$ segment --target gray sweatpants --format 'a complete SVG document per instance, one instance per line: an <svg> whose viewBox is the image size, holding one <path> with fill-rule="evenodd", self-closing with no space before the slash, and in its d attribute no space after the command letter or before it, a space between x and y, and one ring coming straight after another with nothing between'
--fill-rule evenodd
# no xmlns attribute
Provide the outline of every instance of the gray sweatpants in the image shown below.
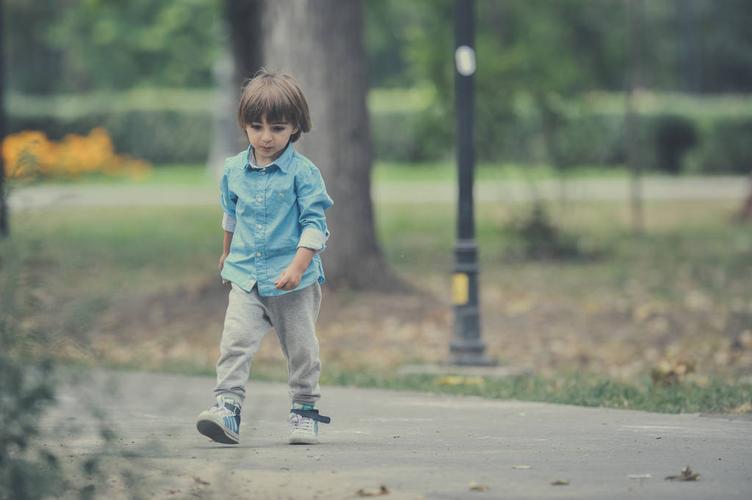
<svg viewBox="0 0 752 500"><path fill-rule="evenodd" d="M252 360L259 348L261 340L272 327L276 330L283 352L288 361L288 372L290 395L293 402L304 403L315 403L320 397L319 379L320 373L319 346L315 333L315 323L318 317L321 300L321 288L318 283L280 296L263 297L259 295L257 286L250 293L233 284L229 295L229 299L220 346L220 355L217 365L217 384L215 390L216 395L226 394L235 398L242 404L245 397L245 386L249 377Z"/></svg>

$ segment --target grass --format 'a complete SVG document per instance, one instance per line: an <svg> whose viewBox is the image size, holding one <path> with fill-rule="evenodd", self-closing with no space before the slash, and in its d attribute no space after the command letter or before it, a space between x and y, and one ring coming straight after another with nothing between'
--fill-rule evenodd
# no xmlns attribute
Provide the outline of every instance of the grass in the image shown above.
<svg viewBox="0 0 752 500"><path fill-rule="evenodd" d="M430 162L418 164L412 164L393 162L377 162L374 169L374 182L411 182L456 182L457 174L457 165L449 160L443 162ZM483 163L478 165L475 173L477 181L534 181L558 178L560 174L552 167L545 165L497 164ZM565 173L566 178L624 178L629 174L624 168L590 166L581 166L569 169Z"/></svg>
<svg viewBox="0 0 752 500"><path fill-rule="evenodd" d="M61 118L72 119L94 113L130 111L139 110L210 111L215 103L216 93L214 89L156 88L136 88L124 91L99 91L80 94L63 94L47 96L29 95L18 93L10 93L8 101L10 114L25 116L47 116L51 113ZM377 112L390 112L421 111L430 106L435 92L430 88L388 89L374 89L368 95L368 105L371 110Z"/></svg>
<svg viewBox="0 0 752 500"><path fill-rule="evenodd" d="M322 382L335 384L398 390L413 390L456 395L477 396L495 399L513 399L585 406L627 409L669 413L685 413L708 412L726 413L739 408L745 403L752 401L752 384L732 384L718 380L702 385L687 383L664 387L654 385L649 379L635 383L620 382L606 377L576 374L562 374L555 377L519 376L506 379L497 379L485 377L439 377L427 375L416 375L397 377L384 377L359 373L340 372L325 375Z"/></svg>
<svg viewBox="0 0 752 500"><path fill-rule="evenodd" d="M206 186L216 183L211 174L202 165L180 164L165 164L152 169L145 173L140 173L136 176L126 175L110 175L99 173L86 174L76 178L59 178L47 179L41 182L44 185L111 185L134 186Z"/></svg>
<svg viewBox="0 0 752 500"><path fill-rule="evenodd" d="M135 177L98 174L89 174L76 179L45 179L44 184L95 184L161 186L203 186L216 184L215 178L201 165L181 164L165 164L154 168L146 174ZM450 161L411 164L395 162L375 162L372 179L376 183L455 183L457 176L457 165ZM479 164L475 173L478 182L495 181L536 181L559 178L559 173L553 168L543 165L538 166L509 164ZM569 179L614 178L626 178L629 174L624 168L592 166L582 166L566 170L564 176Z"/></svg>
<svg viewBox="0 0 752 500"><path fill-rule="evenodd" d="M560 373L555 376L523 375L504 378L448 375L399 375L363 369L357 370L327 367L322 373L321 384L328 385L404 391L415 391L462 396L473 396L491 399L528 401L676 414L687 413L743 414L752 412L752 382L734 383L715 378L700 382L682 382L670 385L656 385L648 378L627 382L590 374ZM287 381L287 376L281 363L260 362L254 364L252 380L283 383ZM166 373L191 375L216 376L213 367L199 368L192 364L179 362L165 365L160 371ZM110 364L109 368L125 370L143 370L138 363ZM71 365L78 368L82 365Z"/></svg>
<svg viewBox="0 0 752 500"><path fill-rule="evenodd" d="M81 94L65 94L46 96L11 93L8 97L9 114L20 116L48 116L52 113L62 118L71 119L88 114L105 111L109 112L143 110L210 111L216 97L213 89L138 88L125 91L100 91ZM638 110L646 114L662 112L686 112L699 116L730 115L747 116L752 108L752 100L746 96L701 96L673 93L640 92L637 101ZM371 112L378 113L405 112L420 112L429 107L435 98L435 89L428 86L413 88L394 88L372 89L368 96L368 105ZM609 112L624 114L624 94L616 92L593 92L583 96L583 101L594 108ZM528 99L522 99L518 106L529 106ZM576 106L579 100L569 101Z"/></svg>
<svg viewBox="0 0 752 500"><path fill-rule="evenodd" d="M644 114L676 113L705 118L728 116L747 117L752 110L752 99L744 95L713 95L699 97L681 93L670 93L638 92L636 102L637 111ZM612 113L624 114L625 100L623 94L603 92L593 92L585 96L585 102L593 108Z"/></svg>
<svg viewBox="0 0 752 500"><path fill-rule="evenodd" d="M201 111L209 112L214 104L215 92L210 89L137 88L125 91L100 91L81 94L65 94L42 96L13 93L8 98L9 111L11 115L33 117L47 117L51 115L70 120L92 114L142 110Z"/></svg>
<svg viewBox="0 0 752 500"><path fill-rule="evenodd" d="M752 229L727 222L737 202L653 202L646 205L647 235L637 239L628 232L628 207L617 203L595 202L571 203L555 217L563 230L580 236L586 246L600 251L600 258L583 261L536 262L512 260L505 253L511 238L507 225L525 206L477 204L477 235L481 260L481 281L488 293L498 293L502 300L483 312L485 321L498 315L500 328L524 328L504 325L524 317L533 322L517 341L521 346L538 335L535 321L545 321L551 307L558 304L568 315L553 320L563 325L582 314L584 327L598 333L602 326L583 312L592 308L605 311L606 329L616 320L629 323L628 337L600 340L633 357L643 357L650 348L678 357L683 352L713 360L716 345L729 347L723 329L733 309L748 310L743 298L752 294ZM83 340L104 312L135 296L162 294L216 278L215 266L220 246L217 224L220 216L219 208L194 207L68 209L55 212L12 214L13 240L0 243L0 260L34 258L23 262L44 278L32 286L35 299L42 305L37 315L28 319L34 328L52 328ZM552 372L508 379L467 379L456 383L432 376L397 376L389 368L352 364L335 360L327 365L322 383L413 390L667 412L729 412L752 400L748 371L729 372L706 370L710 365L699 363L697 376L670 387L652 385L644 368L625 380L593 367L577 374L572 365L562 364ZM410 205L388 204L376 207L379 237L390 263L409 280L440 294L452 266L452 249L454 242L454 208L449 204ZM207 374L211 367L184 356L159 365L163 370ZM687 325L678 325L679 339L652 331L656 311L663 311L667 322L684 321ZM258 363L254 371L257 378L284 379L283 366ZM531 351L530 357L546 363L556 337L542 337L543 351ZM192 169L176 167L165 173L190 184ZM144 368L143 360L133 358L130 362L112 361L112 365ZM503 349L516 357L515 344L501 343ZM588 335L573 328L569 340ZM628 349L644 342L646 351ZM647 310L645 321L632 319ZM171 182L165 177L154 182Z"/></svg>

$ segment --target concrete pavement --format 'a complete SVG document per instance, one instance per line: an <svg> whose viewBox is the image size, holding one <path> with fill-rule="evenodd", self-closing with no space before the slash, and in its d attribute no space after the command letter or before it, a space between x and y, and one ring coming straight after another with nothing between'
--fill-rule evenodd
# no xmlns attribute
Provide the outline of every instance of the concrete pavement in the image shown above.
<svg viewBox="0 0 752 500"><path fill-rule="evenodd" d="M320 410L334 421L321 427L321 445L295 446L286 445L287 389L283 384L251 382L243 416L240 446L225 446L212 443L195 432L195 415L211 402L212 378L154 374L98 371L83 374L81 384L60 387L59 405L45 418L46 430L59 429L44 443L74 461L97 453L104 444L97 431L98 420L82 410L91 404L104 412L103 424L115 430L117 436L105 453L108 477L99 493L112 498L124 497L136 487L144 498L354 498L386 491L385 499L581 498L752 499L752 422L749 418L707 417L696 415L671 415L523 402L324 386ZM663 477L678 473L687 464L702 475L697 482L672 482ZM117 473L129 467L137 481L118 480ZM67 425L80 431L60 432ZM566 485L551 485L556 481L567 481Z"/></svg>

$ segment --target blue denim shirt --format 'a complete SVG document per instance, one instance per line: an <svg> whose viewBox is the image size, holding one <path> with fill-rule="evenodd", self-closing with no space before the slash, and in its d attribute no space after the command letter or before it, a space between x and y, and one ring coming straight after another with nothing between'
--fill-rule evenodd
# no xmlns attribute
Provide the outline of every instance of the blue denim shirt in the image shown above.
<svg viewBox="0 0 752 500"><path fill-rule="evenodd" d="M329 234L324 211L334 204L327 192L320 172L312 162L296 152L291 142L274 162L264 168L252 168L251 148L225 160L224 170L220 185L220 199L225 218L234 221L234 229L223 224L227 230L234 230L230 251L221 273L222 278L249 292L256 285L261 296L283 295L292 291L276 289L274 282L292 261L299 247L311 248L317 252L303 276L297 290L317 282L324 283L324 272L319 254L325 247Z"/></svg>

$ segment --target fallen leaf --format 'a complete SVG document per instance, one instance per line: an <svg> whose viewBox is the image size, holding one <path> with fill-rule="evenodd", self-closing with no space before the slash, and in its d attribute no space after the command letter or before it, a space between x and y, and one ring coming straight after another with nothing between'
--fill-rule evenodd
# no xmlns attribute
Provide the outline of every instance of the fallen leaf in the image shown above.
<svg viewBox="0 0 752 500"><path fill-rule="evenodd" d="M512 468L518 470L526 470L531 469L531 466L529 465L513 465Z"/></svg>
<svg viewBox="0 0 752 500"><path fill-rule="evenodd" d="M554 486L565 486L570 484L571 483L567 480L557 480L550 483L550 484Z"/></svg>
<svg viewBox="0 0 752 500"><path fill-rule="evenodd" d="M195 482L201 485L209 485L210 483L210 482L202 480L200 477L196 476L193 477L193 478Z"/></svg>
<svg viewBox="0 0 752 500"><path fill-rule="evenodd" d="M684 380L688 374L694 372L694 364L688 361L681 360L677 361L663 359L651 371L651 376L652 380L655 385L664 386L674 385Z"/></svg>
<svg viewBox="0 0 752 500"><path fill-rule="evenodd" d="M645 474L629 474L628 477L630 479L648 479L652 478L651 474L647 473L643 473Z"/></svg>
<svg viewBox="0 0 752 500"><path fill-rule="evenodd" d="M487 491L491 488L490 487L486 485L473 482L469 482L469 489L472 491L478 491L482 492Z"/></svg>
<svg viewBox="0 0 752 500"><path fill-rule="evenodd" d="M369 488L359 489L356 493L357 496L362 497L367 497L382 496L387 495L390 493L388 489L385 485L382 485L378 488Z"/></svg>
<svg viewBox="0 0 752 500"><path fill-rule="evenodd" d="M743 414L752 413L752 402L746 402L741 405L734 408L730 411L730 413L735 414Z"/></svg>
<svg viewBox="0 0 752 500"><path fill-rule="evenodd" d="M665 480L682 481L698 481L700 474L692 471L689 465L682 469L679 475L672 475L665 477Z"/></svg>

